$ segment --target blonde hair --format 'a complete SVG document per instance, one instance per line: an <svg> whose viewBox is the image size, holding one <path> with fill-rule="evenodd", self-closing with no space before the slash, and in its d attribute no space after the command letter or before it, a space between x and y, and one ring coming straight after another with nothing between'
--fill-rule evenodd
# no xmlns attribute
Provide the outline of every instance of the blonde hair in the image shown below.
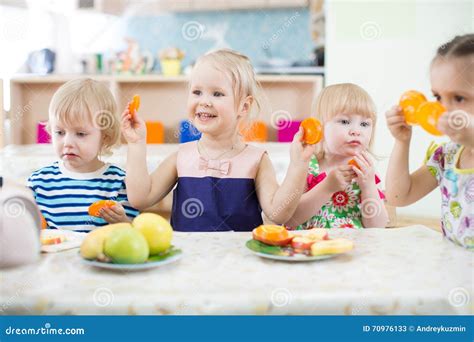
<svg viewBox="0 0 474 342"><path fill-rule="evenodd" d="M335 116L339 114L358 114L370 118L373 124L372 135L369 144L369 150L372 148L377 116L375 104L370 96L364 89L357 85L350 83L342 83L325 87L318 96L313 106L316 119L320 120L323 125ZM324 139L322 144L316 145L316 155L318 159L324 158Z"/></svg>
<svg viewBox="0 0 474 342"><path fill-rule="evenodd" d="M211 51L200 57L197 59L195 67L201 63L208 62L212 64L212 66L221 71L230 77L232 83L232 87L234 91L234 97L236 101L236 106L239 106L246 97L251 96L253 100L249 110L247 118L250 121L258 116L262 106L261 101L262 94L260 85L257 81L253 67L248 57L236 51L229 49L221 49L217 50Z"/></svg>
<svg viewBox="0 0 474 342"><path fill-rule="evenodd" d="M120 138L120 119L117 112L117 106L114 97L108 88L104 84L89 78L70 80L60 87L53 96L49 108L49 120L46 128L50 134L51 130L50 123L53 120L60 122L68 126L72 126L76 124L91 123L102 131L103 144L99 154L105 155L110 153L111 148L117 144Z"/></svg>

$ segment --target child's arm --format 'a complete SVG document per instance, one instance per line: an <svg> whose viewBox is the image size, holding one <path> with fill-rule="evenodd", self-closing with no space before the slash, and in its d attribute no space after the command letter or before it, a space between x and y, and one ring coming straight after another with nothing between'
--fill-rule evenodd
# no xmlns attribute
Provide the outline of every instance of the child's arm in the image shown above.
<svg viewBox="0 0 474 342"><path fill-rule="evenodd" d="M365 228L376 227L386 227L388 220L388 214L376 184L375 179L375 171L374 164L368 153L364 151L354 157L359 167L352 166L353 171L357 174L357 182L361 190L361 205L362 223Z"/></svg>
<svg viewBox="0 0 474 342"><path fill-rule="evenodd" d="M304 223L319 212L323 205L330 200L334 192L340 191L344 190L354 177L354 173L350 165L341 165L330 172L326 178L307 192L303 194L292 217L285 223L291 227L296 227L299 225Z"/></svg>
<svg viewBox="0 0 474 342"><path fill-rule="evenodd" d="M433 177L426 166L422 166L412 174L409 173L409 148L411 137L412 129L405 121L400 107L396 106L386 113L387 125L395 139L395 144L390 157L386 179L386 196L389 204L397 206L405 206L413 203L422 198L437 187L437 183L435 177Z"/></svg>
<svg viewBox="0 0 474 342"><path fill-rule="evenodd" d="M293 213L304 190L306 174L309 160L314 150L314 146L307 145L303 146L300 140L303 134L303 130L301 127L299 131L295 136L292 143L290 149L291 158L289 167L283 183L279 187L273 167L268 155L264 154L260 163L256 179L256 190L259 202L266 216L271 220L277 223L283 223L287 221Z"/></svg>
<svg viewBox="0 0 474 342"><path fill-rule="evenodd" d="M150 176L148 172L146 160L146 129L145 122L135 114L133 123L131 117L130 113L127 108L122 115L122 132L128 143L128 148L126 168L127 174L126 179L126 183L128 199L131 205L139 210L142 210L151 206L158 202L168 194L175 184L177 179L177 172L176 168L177 156L177 152L167 157Z"/></svg>

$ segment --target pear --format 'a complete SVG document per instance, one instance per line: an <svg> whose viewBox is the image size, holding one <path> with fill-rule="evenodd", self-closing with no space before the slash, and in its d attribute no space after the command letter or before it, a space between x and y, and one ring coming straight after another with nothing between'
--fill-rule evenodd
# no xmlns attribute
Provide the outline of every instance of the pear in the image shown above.
<svg viewBox="0 0 474 342"><path fill-rule="evenodd" d="M148 244L144 236L137 230L130 226L131 227L120 227L115 229L105 238L104 247L104 254L111 259L113 263L124 264L136 264L143 263L149 258L149 249Z"/></svg>
<svg viewBox="0 0 474 342"><path fill-rule="evenodd" d="M133 227L139 231L146 238L150 251L150 255L153 255L164 252L170 248L173 233L173 229L167 220L159 215L152 213L142 213L133 220Z"/></svg>
<svg viewBox="0 0 474 342"><path fill-rule="evenodd" d="M99 228L97 228L89 233L88 233L86 237L82 243L80 249L80 253L83 258L91 260L98 260L105 261L106 257L103 252L104 248L104 242L106 237L114 230L121 227L125 227L132 228L131 224L127 223L115 223L117 224L112 224Z"/></svg>

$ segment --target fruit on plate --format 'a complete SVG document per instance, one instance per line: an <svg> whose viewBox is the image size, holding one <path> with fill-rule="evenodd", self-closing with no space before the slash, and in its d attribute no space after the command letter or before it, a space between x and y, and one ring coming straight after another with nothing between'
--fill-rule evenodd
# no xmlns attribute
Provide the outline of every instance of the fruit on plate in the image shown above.
<svg viewBox="0 0 474 342"><path fill-rule="evenodd" d="M437 125L439 118L446 110L439 102L425 102L419 106L416 114L417 116L417 120L419 124L424 130L433 135L437 136L441 136L444 134L437 129Z"/></svg>
<svg viewBox="0 0 474 342"><path fill-rule="evenodd" d="M128 106L128 109L132 118L133 121L136 113L140 106L140 96L138 95L134 95L132 99L132 100Z"/></svg>
<svg viewBox="0 0 474 342"><path fill-rule="evenodd" d="M51 232L50 233L51 229L46 229L48 230L42 230L41 233L41 244L44 245L50 245L59 244L65 241L66 239L63 233L61 232Z"/></svg>
<svg viewBox="0 0 474 342"><path fill-rule="evenodd" d="M323 130L322 125L320 121L314 118L310 117L310 118L305 119L301 122L301 126L304 130L303 141L307 144L311 145L316 144L322 139L323 135Z"/></svg>
<svg viewBox="0 0 474 342"><path fill-rule="evenodd" d="M113 263L124 264L136 264L143 263L149 258L149 249L148 244L144 236L136 229L132 227L120 227L111 231L106 237L104 243L104 254L111 259Z"/></svg>
<svg viewBox="0 0 474 342"><path fill-rule="evenodd" d="M349 240L341 238L330 240L322 240L314 243L311 247L311 255L316 256L320 255L333 254L338 254L347 252L353 249L353 242Z"/></svg>
<svg viewBox="0 0 474 342"><path fill-rule="evenodd" d="M296 252L310 250L313 244L318 241L325 240L329 239L329 236L327 232L327 229L323 228L316 228L308 230L305 235L295 235L291 242L291 246L295 249Z"/></svg>
<svg viewBox="0 0 474 342"><path fill-rule="evenodd" d="M132 225L136 229L144 236L148 244L151 256L163 252L170 248L173 234L173 230L168 221L159 215L152 213L143 213L134 218Z"/></svg>
<svg viewBox="0 0 474 342"><path fill-rule="evenodd" d="M255 228L252 232L254 239L266 244L270 245L279 246L284 246L290 244L293 238L293 237L284 226L272 225L260 225L259 227Z"/></svg>
<svg viewBox="0 0 474 342"><path fill-rule="evenodd" d="M426 97L420 92L414 90L410 90L402 94L402 95L399 101L399 106L402 108L406 123L413 125L417 124L417 117L416 113L420 105L427 101Z"/></svg>
<svg viewBox="0 0 474 342"><path fill-rule="evenodd" d="M127 223L119 223L115 224L112 224L96 229L89 233L87 235L81 245L80 249L80 253L83 258L91 260L100 260L102 261L106 259L103 249L104 249L104 243L105 239L114 229L126 227L131 228L131 224Z"/></svg>
<svg viewBox="0 0 474 342"><path fill-rule="evenodd" d="M100 214L100 210L103 208L108 207L112 207L116 205L116 202L111 200L99 200L90 205L88 209L88 214L91 216L97 217L101 217Z"/></svg>

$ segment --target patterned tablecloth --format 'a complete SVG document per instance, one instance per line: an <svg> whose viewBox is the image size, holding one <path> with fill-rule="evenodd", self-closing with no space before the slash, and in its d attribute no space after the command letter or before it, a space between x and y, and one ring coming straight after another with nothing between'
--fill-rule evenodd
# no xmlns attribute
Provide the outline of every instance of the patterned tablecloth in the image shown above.
<svg viewBox="0 0 474 342"><path fill-rule="evenodd" d="M328 314L355 315L378 314L448 314L473 314L473 254L443 239L440 234L421 225L398 229L330 230L331 237L344 237L354 241L355 249L348 254L321 261L293 263L264 259L255 255L244 246L250 237L250 233L175 233L174 244L183 250L183 258L175 263L144 271L127 272L98 269L82 263L77 249L57 253L43 254L37 263L0 272L0 309L2 314L235 314L267 314L276 315L299 314L307 315Z"/></svg>

